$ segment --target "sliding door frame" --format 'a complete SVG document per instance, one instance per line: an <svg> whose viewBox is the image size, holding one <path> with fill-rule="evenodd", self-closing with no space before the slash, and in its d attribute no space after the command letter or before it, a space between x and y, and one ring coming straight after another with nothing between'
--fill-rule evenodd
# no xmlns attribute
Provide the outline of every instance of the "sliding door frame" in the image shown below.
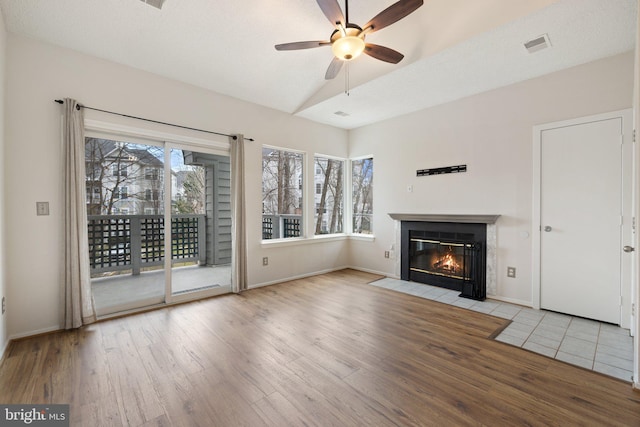
<svg viewBox="0 0 640 427"><path fill-rule="evenodd" d="M206 139L192 136L134 127L89 119L85 119L85 136L89 137L109 139L122 139L124 142L162 147L164 151L164 171L165 177L163 187L164 195L164 224L171 224L172 218L172 201L171 156L172 150L187 150L223 156L230 156L230 144L227 137L212 135ZM172 293L172 239L171 226L165 226L164 245L164 253L169 255L164 257L164 281L165 287L164 302L152 301L147 305L132 309L124 307L122 311L115 310L113 314L125 312L142 311L151 307L161 305L168 305L201 299L231 292L231 283L208 289L182 293L177 295Z"/></svg>

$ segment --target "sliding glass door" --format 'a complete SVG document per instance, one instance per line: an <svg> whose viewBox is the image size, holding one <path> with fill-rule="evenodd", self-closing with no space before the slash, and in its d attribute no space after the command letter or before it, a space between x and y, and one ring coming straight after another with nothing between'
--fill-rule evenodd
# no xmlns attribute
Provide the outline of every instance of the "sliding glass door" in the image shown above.
<svg viewBox="0 0 640 427"><path fill-rule="evenodd" d="M204 152L200 149L190 149L183 146L171 148L170 152L172 245L171 249L173 257L170 292L173 300L192 297L198 294L209 295L230 290L231 280L231 218L230 195L230 157Z"/></svg>
<svg viewBox="0 0 640 427"><path fill-rule="evenodd" d="M199 298L229 291L231 280L230 255L230 206L229 163L228 156L157 141L133 141L129 138L87 137L85 147L87 199L87 216L93 299L99 316L155 305Z"/></svg>

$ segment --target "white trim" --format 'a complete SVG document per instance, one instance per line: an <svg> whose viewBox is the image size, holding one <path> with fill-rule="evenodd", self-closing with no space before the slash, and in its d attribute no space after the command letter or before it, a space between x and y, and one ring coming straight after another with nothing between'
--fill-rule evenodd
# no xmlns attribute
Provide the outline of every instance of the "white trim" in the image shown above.
<svg viewBox="0 0 640 427"><path fill-rule="evenodd" d="M318 275L325 274L346 269L351 267L343 266L332 268L304 274L292 276L285 278L277 279L272 281L264 282L248 286L248 290L259 288L267 286L289 282L295 280L301 279Z"/></svg>
<svg viewBox="0 0 640 427"><path fill-rule="evenodd" d="M372 159L374 158L374 155L372 154L368 154L366 155L357 156L353 157L349 157L350 162L351 161L355 160Z"/></svg>
<svg viewBox="0 0 640 427"><path fill-rule="evenodd" d="M394 279L401 280L401 278L397 276L390 274L389 273L361 267L349 266L350 267L345 267L349 269L350 269L378 275L382 276L385 278L390 278Z"/></svg>
<svg viewBox="0 0 640 427"><path fill-rule="evenodd" d="M211 150L220 150L227 154L230 152L230 144L226 137L219 136L214 139L197 138L175 133L163 132L147 129L94 120L90 119L84 119L84 126L88 136L97 135L95 136L110 135L124 136L131 138L138 138L144 140L146 144L150 141L155 142L165 142L186 145L190 145ZM225 138L224 142L221 138Z"/></svg>
<svg viewBox="0 0 640 427"><path fill-rule="evenodd" d="M327 159L343 161L345 162L345 166L346 166L346 162L348 159L343 157L330 155L318 153L314 153L314 160L315 158L315 157L319 157Z"/></svg>
<svg viewBox="0 0 640 427"><path fill-rule="evenodd" d="M345 215L347 194L346 187L347 189L346 182L348 163L348 159L336 156L314 153L313 158L311 161L312 164L310 168L311 181L312 185L311 186L313 191L309 197L313 221L310 225L310 236L315 236L315 238L320 238L327 235L316 235L315 230L316 226L315 222L316 218L316 208L315 204L316 186L319 185L315 182L316 172L316 158L339 161L342 162L343 171L342 178L343 196L342 194L343 210L342 233L333 233L329 236L338 235L345 235L344 231L346 226L344 218L346 217Z"/></svg>
<svg viewBox="0 0 640 427"><path fill-rule="evenodd" d="M534 308L535 309L532 305L531 301L526 301L518 299L500 296L494 295L487 295L487 299L499 301L526 307Z"/></svg>
<svg viewBox="0 0 640 427"><path fill-rule="evenodd" d="M262 162L264 159L264 148L268 149L298 154L302 157L301 165L302 165L301 175L302 183L302 198L301 207L302 211L301 216L301 237L291 237L279 239L261 239L261 243L272 241L282 241L291 239L300 240L307 239L315 233L310 233L311 226L307 220L310 200L309 193L313 194L313 179L309 179L310 169L308 162L310 162L308 152L301 150L280 147L267 144L262 144L260 154ZM263 196L264 184L264 175L262 169L260 179L262 188L261 193L261 197ZM261 218L265 215L262 211ZM265 208L261 205L261 211Z"/></svg>
<svg viewBox="0 0 640 427"><path fill-rule="evenodd" d="M172 189L173 181L172 176L173 172L172 167L173 167L171 158L174 147L171 143L165 143L164 148L164 156L163 175L169 179L164 179L163 185L164 197L164 212L163 219L165 227L163 231L164 247L164 263L163 267L164 273L164 283L165 287L164 296L164 302L170 304L174 302L172 291L172 269L173 255L172 248L173 244L172 217Z"/></svg>
<svg viewBox="0 0 640 427"><path fill-rule="evenodd" d="M632 129L632 108L594 115L548 123L534 126L532 130L533 144L533 162L532 221L531 225L532 247L532 308L541 309L541 279L540 275L541 261L541 199L541 146L542 132L546 130L577 125L592 122L621 118L625 144L632 144L632 136L627 130ZM621 311L620 327L629 328L631 319L626 313L630 313L630 303L632 291L638 285L621 283L621 292L623 296L623 304ZM636 196L637 189L633 188L633 200ZM623 167L623 174L632 173ZM627 241L626 237L622 236L622 244Z"/></svg>
<svg viewBox="0 0 640 427"><path fill-rule="evenodd" d="M232 293L231 286L230 284L199 290L190 291L176 294L172 294L171 303L167 305L176 304L197 301L213 297Z"/></svg>
<svg viewBox="0 0 640 427"><path fill-rule="evenodd" d="M288 148L272 145L266 144L262 144L262 149L266 148L276 150L283 151L300 154L304 156L308 155L307 151L303 150Z"/></svg>
<svg viewBox="0 0 640 427"><path fill-rule="evenodd" d="M329 235L323 235L306 238L292 238L272 239L262 240L260 245L264 248L273 248L291 246L312 244L347 240L349 236L342 234L333 234Z"/></svg>
<svg viewBox="0 0 640 427"><path fill-rule="evenodd" d="M388 213L388 216L397 221L411 221L434 222L445 222L468 223L474 223L495 224L498 219L501 215L499 214L486 215L472 214L412 214L392 213Z"/></svg>
<svg viewBox="0 0 640 427"><path fill-rule="evenodd" d="M9 341L30 337L37 335L44 334L52 332L62 331L64 329L60 325L56 325L28 332L21 333L12 335L9 337Z"/></svg>
<svg viewBox="0 0 640 427"><path fill-rule="evenodd" d="M9 347L9 345L11 342L11 340L7 340L4 344L0 352L0 366L2 366L5 359L6 353Z"/></svg>
<svg viewBox="0 0 640 427"><path fill-rule="evenodd" d="M355 234L350 234L348 235L349 239L363 241L368 241L372 242L375 241L375 236L374 234L370 234L354 233Z"/></svg>
<svg viewBox="0 0 640 427"><path fill-rule="evenodd" d="M356 234L336 233L337 234L317 235L307 238L300 237L296 238L271 239L261 240L261 246L264 248L271 248L310 244L349 240L354 240L367 241L371 242L375 241L375 235Z"/></svg>
<svg viewBox="0 0 640 427"><path fill-rule="evenodd" d="M162 148L164 153L162 173L165 177L163 185L164 199L164 216L165 224L171 224L172 185L171 158L172 150L186 150L223 156L230 156L230 143L226 137L217 135L217 139L225 138L224 142L186 136L176 133L160 132L142 128L121 125L109 122L85 119L84 124L86 132L85 136L92 137L98 137L113 140L125 137L127 143L150 145ZM98 312L97 315L102 319L110 316L143 311L151 307L164 306L189 301L193 301L229 292L224 292L225 287L197 291L176 295L172 291L172 257L166 257L163 267L165 291L161 301L152 298L141 301L131 301L115 307L109 307L106 313ZM171 238L164 240L164 253L171 253Z"/></svg>
<svg viewBox="0 0 640 427"><path fill-rule="evenodd" d="M343 214L345 218L349 220L343 224L344 231L350 236L368 236L363 234L353 232L353 161L356 161L366 159L372 159L374 162L374 181L375 179L375 159L373 154L364 155L353 157L349 157L346 164L348 170L345 176L345 180L344 185L347 190L345 194L345 206ZM375 231L373 220L373 216L375 215L375 207L372 216L372 232ZM375 185L374 187L374 203L375 201Z"/></svg>

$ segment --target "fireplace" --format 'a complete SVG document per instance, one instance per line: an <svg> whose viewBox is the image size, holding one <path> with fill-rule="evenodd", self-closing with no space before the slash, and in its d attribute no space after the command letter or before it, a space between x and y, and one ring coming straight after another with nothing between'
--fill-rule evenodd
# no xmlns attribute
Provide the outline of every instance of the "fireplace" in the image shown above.
<svg viewBox="0 0 640 427"><path fill-rule="evenodd" d="M486 299L488 278L493 282L493 267L495 252L495 222L499 215L431 215L391 214L389 215L399 223L399 241L400 249L399 272L402 279L459 291L461 297L482 300ZM491 254L490 263L487 262L487 254ZM492 237L489 241L488 234Z"/></svg>

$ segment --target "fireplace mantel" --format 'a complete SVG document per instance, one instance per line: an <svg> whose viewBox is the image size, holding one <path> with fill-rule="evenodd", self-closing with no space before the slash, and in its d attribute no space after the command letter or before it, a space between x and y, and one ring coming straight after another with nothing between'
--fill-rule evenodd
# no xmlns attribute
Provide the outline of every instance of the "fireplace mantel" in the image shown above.
<svg viewBox="0 0 640 427"><path fill-rule="evenodd" d="M465 214L413 214L389 213L388 215L393 219L399 221L415 221L438 222L476 223L494 224L501 215L487 215Z"/></svg>

